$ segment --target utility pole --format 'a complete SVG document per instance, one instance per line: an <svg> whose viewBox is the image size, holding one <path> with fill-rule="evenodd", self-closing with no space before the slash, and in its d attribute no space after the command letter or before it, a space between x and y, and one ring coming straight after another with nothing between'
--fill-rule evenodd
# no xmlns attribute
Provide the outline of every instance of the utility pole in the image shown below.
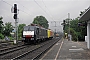
<svg viewBox="0 0 90 60"><path fill-rule="evenodd" d="M54 34L56 35L56 29L57 25L56 27L56 21L52 21L51 23L52 23L54 22L55 24L54 28L55 26L55 33ZM57 36L55 36L55 37L56 37Z"/></svg>
<svg viewBox="0 0 90 60"><path fill-rule="evenodd" d="M69 25L69 32L68 36L70 41L71 41L71 37L72 39L70 32L70 13L68 13L68 17Z"/></svg>
<svg viewBox="0 0 90 60"><path fill-rule="evenodd" d="M56 26L56 21L54 21L55 23L55 28ZM55 36L56 34L56 27L55 29Z"/></svg>
<svg viewBox="0 0 90 60"><path fill-rule="evenodd" d="M56 26L56 21L54 21L55 23L55 28Z"/></svg>
<svg viewBox="0 0 90 60"><path fill-rule="evenodd" d="M68 13L68 17L69 25L69 35L70 33L70 13Z"/></svg>

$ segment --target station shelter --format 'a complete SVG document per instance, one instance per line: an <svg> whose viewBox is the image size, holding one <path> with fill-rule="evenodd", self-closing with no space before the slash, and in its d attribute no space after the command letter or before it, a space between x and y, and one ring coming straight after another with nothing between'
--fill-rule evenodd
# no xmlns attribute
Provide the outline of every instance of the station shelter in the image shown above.
<svg viewBox="0 0 90 60"><path fill-rule="evenodd" d="M86 11L80 16L79 20L82 21L86 22L87 24L87 37L86 35L85 40L87 43L87 48L90 49L90 5L88 9L86 9Z"/></svg>

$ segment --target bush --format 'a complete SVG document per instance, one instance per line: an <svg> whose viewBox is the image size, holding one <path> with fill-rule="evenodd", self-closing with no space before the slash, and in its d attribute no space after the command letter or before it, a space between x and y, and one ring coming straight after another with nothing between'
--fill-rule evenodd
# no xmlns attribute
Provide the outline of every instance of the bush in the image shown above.
<svg viewBox="0 0 90 60"><path fill-rule="evenodd" d="M3 36L0 32L0 39L4 39L4 34Z"/></svg>
<svg viewBox="0 0 90 60"><path fill-rule="evenodd" d="M73 41L77 41L77 34L74 29L70 28L70 34L72 35L72 39Z"/></svg>
<svg viewBox="0 0 90 60"><path fill-rule="evenodd" d="M14 40L14 37L9 37L11 36L7 37L11 40Z"/></svg>

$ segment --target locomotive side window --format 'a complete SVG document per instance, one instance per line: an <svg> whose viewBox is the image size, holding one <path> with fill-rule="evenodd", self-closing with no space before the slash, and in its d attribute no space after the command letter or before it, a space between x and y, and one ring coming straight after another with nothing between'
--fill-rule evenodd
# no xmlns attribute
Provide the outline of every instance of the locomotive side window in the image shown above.
<svg viewBox="0 0 90 60"><path fill-rule="evenodd" d="M39 28L37 28L36 33L38 36L39 34Z"/></svg>
<svg viewBox="0 0 90 60"><path fill-rule="evenodd" d="M34 31L34 26L30 26L29 29L30 31Z"/></svg>

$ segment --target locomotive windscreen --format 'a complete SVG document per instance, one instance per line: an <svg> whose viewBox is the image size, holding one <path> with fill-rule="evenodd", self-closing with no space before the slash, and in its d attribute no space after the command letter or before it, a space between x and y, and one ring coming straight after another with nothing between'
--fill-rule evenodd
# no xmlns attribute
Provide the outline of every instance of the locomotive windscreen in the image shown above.
<svg viewBox="0 0 90 60"><path fill-rule="evenodd" d="M24 31L34 31L34 26L25 26L24 29Z"/></svg>
<svg viewBox="0 0 90 60"><path fill-rule="evenodd" d="M34 26L25 26L23 31L23 35L34 35Z"/></svg>

